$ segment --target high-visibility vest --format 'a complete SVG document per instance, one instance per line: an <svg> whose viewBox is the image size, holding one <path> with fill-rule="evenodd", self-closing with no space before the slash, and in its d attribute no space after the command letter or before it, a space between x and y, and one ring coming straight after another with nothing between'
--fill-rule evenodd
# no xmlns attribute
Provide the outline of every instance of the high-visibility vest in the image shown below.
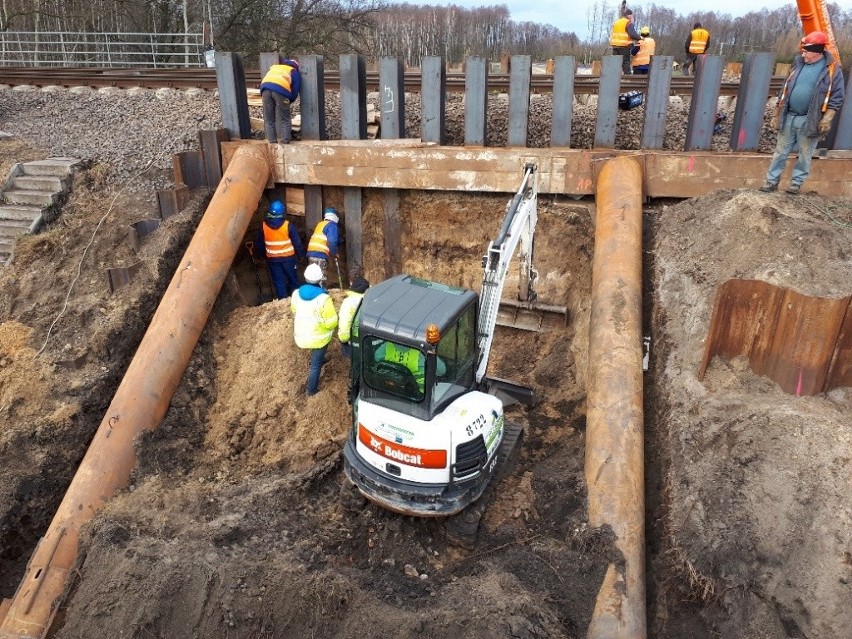
<svg viewBox="0 0 852 639"><path fill-rule="evenodd" d="M397 347L391 342L387 342L385 348L384 360L390 362L401 364L405 366L413 375L416 381L420 393L423 394L425 387L425 358L419 350L412 348L408 348L404 350Z"/></svg>
<svg viewBox="0 0 852 639"><path fill-rule="evenodd" d="M350 341L352 323L356 313L363 299L363 294L352 291L348 291L344 299L341 304L339 312L338 337L340 341L346 343Z"/></svg>
<svg viewBox="0 0 852 639"><path fill-rule="evenodd" d="M264 76L261 84L270 83L280 86L288 92L292 92L292 83L291 74L294 69L292 66L285 64L277 64L271 66L269 70Z"/></svg>
<svg viewBox="0 0 852 639"><path fill-rule="evenodd" d="M710 35L708 31L702 28L698 28L691 31L691 39L689 47L689 53L694 54L703 54L706 50Z"/></svg>
<svg viewBox="0 0 852 639"><path fill-rule="evenodd" d="M264 220L262 226L266 253L266 257L270 259L275 258L291 257L295 255L295 250L289 235L289 222L285 221L282 226L276 229L270 228Z"/></svg>
<svg viewBox="0 0 852 639"><path fill-rule="evenodd" d="M633 57L632 64L634 66L640 66L649 65L651 57L655 54L655 41L651 37L646 37L638 42L639 52Z"/></svg>
<svg viewBox="0 0 852 639"><path fill-rule="evenodd" d="M310 239L307 250L309 252L313 251L317 252L321 252L328 256L330 255L327 236L322 232L330 222L327 220L322 220L316 227Z"/></svg>
<svg viewBox="0 0 852 639"><path fill-rule="evenodd" d="M338 319L332 299L327 293L323 293L310 300L305 300L300 296L300 291L296 291L291 297L291 310L294 314L294 338L297 346L304 349L314 349L323 347L329 343L337 325Z"/></svg>
<svg viewBox="0 0 852 639"><path fill-rule="evenodd" d="M629 22L629 18L623 17L614 22L611 34L610 46L615 47L625 47L631 44L632 40L627 32L627 26Z"/></svg>

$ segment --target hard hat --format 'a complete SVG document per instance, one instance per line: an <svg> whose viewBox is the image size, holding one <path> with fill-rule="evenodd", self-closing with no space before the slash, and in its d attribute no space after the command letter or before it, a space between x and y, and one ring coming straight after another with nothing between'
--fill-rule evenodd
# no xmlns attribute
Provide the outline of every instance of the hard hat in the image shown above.
<svg viewBox="0 0 852 639"><path fill-rule="evenodd" d="M647 26L643 26L640 30L640 35L645 36L651 35L650 34L650 28Z"/></svg>
<svg viewBox="0 0 852 639"><path fill-rule="evenodd" d="M327 207L324 211L324 219L337 223L339 222L339 217L337 212L334 207Z"/></svg>
<svg viewBox="0 0 852 639"><path fill-rule="evenodd" d="M825 47L829 41L827 35L821 31L813 31L801 39L801 48L807 51L820 53L824 51Z"/></svg>
<svg viewBox="0 0 852 639"><path fill-rule="evenodd" d="M317 283L321 281L323 276L321 267L317 263L312 263L307 266L304 274L306 281L310 283Z"/></svg>
<svg viewBox="0 0 852 639"><path fill-rule="evenodd" d="M286 212L286 208L284 204L279 200L275 200L270 203L267 215L267 219L282 219Z"/></svg>

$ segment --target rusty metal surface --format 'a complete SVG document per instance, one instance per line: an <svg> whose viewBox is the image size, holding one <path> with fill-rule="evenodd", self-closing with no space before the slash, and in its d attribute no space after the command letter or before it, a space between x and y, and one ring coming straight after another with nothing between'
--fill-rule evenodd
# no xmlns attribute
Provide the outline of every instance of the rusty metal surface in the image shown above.
<svg viewBox="0 0 852 639"><path fill-rule="evenodd" d="M49 527L28 563L27 569L0 625L0 639L40 639L46 636L76 570L80 529L117 491L126 486L136 461L133 442L140 433L157 427L184 372L262 194L269 170L267 156L261 149L247 147L238 153L215 193L163 297L115 395Z"/></svg>
<svg viewBox="0 0 852 639"><path fill-rule="evenodd" d="M699 375L702 380L713 356L718 355L728 358L745 355L755 373L771 378L787 393L798 395L814 395L838 386L852 385L852 311L850 307L851 296L840 298L825 298L805 295L791 289L783 288L759 280L729 280L718 287Z"/></svg>
<svg viewBox="0 0 852 639"><path fill-rule="evenodd" d="M588 495L588 515L591 526L610 526L616 535L616 545L625 561L610 565L599 591L587 635L588 639L644 639L647 633L645 598L644 447L641 310L642 288L642 167L634 158L618 157L604 163L597 179L597 207L589 339L585 473Z"/></svg>
<svg viewBox="0 0 852 639"><path fill-rule="evenodd" d="M107 270L108 279L109 281L110 291L113 292L130 282L141 267L141 261L128 267L123 267L111 268Z"/></svg>

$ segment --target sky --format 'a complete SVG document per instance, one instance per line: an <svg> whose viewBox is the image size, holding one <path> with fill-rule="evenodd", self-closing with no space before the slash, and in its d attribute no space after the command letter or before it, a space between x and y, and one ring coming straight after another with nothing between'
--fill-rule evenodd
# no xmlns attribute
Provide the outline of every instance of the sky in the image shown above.
<svg viewBox="0 0 852 639"><path fill-rule="evenodd" d="M489 1L475 0L427 0L422 4L449 5L453 4L469 8L480 6L491 6L505 4L509 9L513 21L520 22L529 21L552 25L566 32L573 32L582 40L588 36L588 9L596 3L592 0L493 0ZM677 0L670 4L657 0L656 4L665 5L684 17L691 13L711 10L718 14L727 14L736 17L768 7L777 7L779 3L766 0L716 0L710 4L705 0ZM605 2L611 9L620 4L620 0L609 0ZM796 6L792 1L790 6Z"/></svg>

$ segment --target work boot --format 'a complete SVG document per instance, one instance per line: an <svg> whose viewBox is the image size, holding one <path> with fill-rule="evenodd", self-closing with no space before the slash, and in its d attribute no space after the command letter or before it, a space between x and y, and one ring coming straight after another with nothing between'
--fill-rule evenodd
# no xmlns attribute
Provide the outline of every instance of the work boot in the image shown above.
<svg viewBox="0 0 852 639"><path fill-rule="evenodd" d="M766 182L763 186L758 189L762 192L774 192L778 190L778 184L776 183Z"/></svg>
<svg viewBox="0 0 852 639"><path fill-rule="evenodd" d="M786 189L786 193L795 195L799 193L800 191L801 185L793 183Z"/></svg>

